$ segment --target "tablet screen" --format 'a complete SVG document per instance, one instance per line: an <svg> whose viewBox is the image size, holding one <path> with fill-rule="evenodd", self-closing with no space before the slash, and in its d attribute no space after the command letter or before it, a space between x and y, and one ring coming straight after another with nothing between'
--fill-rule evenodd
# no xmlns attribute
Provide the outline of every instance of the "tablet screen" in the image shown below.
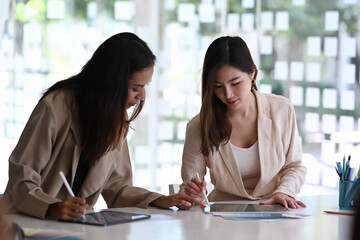
<svg viewBox="0 0 360 240"><path fill-rule="evenodd" d="M146 219L150 218L150 215L144 214L140 214L123 212L104 210L98 212L90 213L85 214L84 218L79 218L71 222L86 224L102 226L108 226L122 223L135 221L137 220Z"/></svg>
<svg viewBox="0 0 360 240"><path fill-rule="evenodd" d="M269 205L251 204L247 204L227 203L212 203L203 210L206 212L284 212L288 211L288 209L279 204L273 205Z"/></svg>

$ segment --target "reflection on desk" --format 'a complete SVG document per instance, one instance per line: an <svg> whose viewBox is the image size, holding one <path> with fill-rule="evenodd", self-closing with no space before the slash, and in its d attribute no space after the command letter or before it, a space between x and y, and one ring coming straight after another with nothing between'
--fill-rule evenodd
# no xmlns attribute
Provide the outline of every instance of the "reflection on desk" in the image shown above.
<svg viewBox="0 0 360 240"><path fill-rule="evenodd" d="M41 220L22 215L9 215L7 216L17 223L22 227L31 228L54 229L64 229L82 233L81 238L89 240L108 239L150 239L163 240L182 239L186 240L199 239L249 239L304 240L319 240L324 239L329 240L334 239L338 240L351 239L354 217L350 216L330 214L324 213L324 211L333 210L338 210L338 200L337 195L318 195L320 196L300 197L299 200L304 202L308 207L291 211L295 213L311 215L300 219L293 219L277 221L258 221L254 220L244 221L238 221L228 220L209 214L205 214L200 207L196 206L186 211L182 211L174 209L165 210L159 209L121 208L121 211L147 214L152 215L150 219L106 227L102 227L69 223L50 220ZM243 201L242 202L247 203L250 201Z"/></svg>

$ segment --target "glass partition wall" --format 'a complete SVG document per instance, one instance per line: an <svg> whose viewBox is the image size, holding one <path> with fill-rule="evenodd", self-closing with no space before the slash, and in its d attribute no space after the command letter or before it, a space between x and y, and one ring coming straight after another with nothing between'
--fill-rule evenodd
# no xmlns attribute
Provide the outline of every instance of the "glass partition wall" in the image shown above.
<svg viewBox="0 0 360 240"><path fill-rule="evenodd" d="M180 170L186 123L199 112L201 101L200 93L202 61L207 48L214 39L222 35L239 35L247 42L259 70L258 81L260 91L282 95L291 99L295 107L303 149L304 162L308 169L307 182L301 194L316 194L336 191L338 179L334 167L336 162L351 154L353 167L359 167L360 117L359 61L360 55L360 5L358 0L165 0L100 1L67 0L3 0L0 7L0 70L0 130L1 155L0 192L4 191L7 180L7 164L8 158L18 139L33 108L44 90L55 82L77 73L102 41L113 34L124 31L134 32L147 42L158 58L153 80L146 90L147 97L144 110L135 122L128 138L132 159L135 185L168 194L168 184L181 183Z"/></svg>

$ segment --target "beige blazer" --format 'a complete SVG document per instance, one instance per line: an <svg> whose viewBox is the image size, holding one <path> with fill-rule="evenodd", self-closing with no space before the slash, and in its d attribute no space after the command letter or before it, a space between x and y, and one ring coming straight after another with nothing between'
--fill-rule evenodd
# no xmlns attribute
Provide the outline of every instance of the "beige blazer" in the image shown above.
<svg viewBox="0 0 360 240"><path fill-rule="evenodd" d="M302 153L296 121L295 112L291 103L288 99L276 95L254 92L258 108L258 140L260 163L260 178L254 190L248 192L244 187L241 175L234 157L230 142L226 143L220 144L219 150L205 158L200 152L201 141L200 132L200 122L199 115L195 116L187 125L186 136L182 160L182 166L181 171L183 183L187 182L198 172L202 179L205 174L209 169L211 182L214 186L214 190L208 195L209 201L220 201L249 199L253 200L258 199L268 198L276 192L284 193L295 198L304 183L306 173L306 169L302 164Z"/></svg>
<svg viewBox="0 0 360 240"><path fill-rule="evenodd" d="M33 111L17 144L9 159L9 180L4 195L5 204L22 212L40 218L44 218L49 205L63 200L69 195L59 175L59 170L63 171L68 181L72 187L81 151L81 142L77 114L64 104L65 100L73 97L70 92L59 92L56 95L52 93L38 103ZM151 202L162 195L132 186L132 171L127 142L124 138L119 146L102 157L96 165L90 168L88 173L79 192L78 196L86 199L87 202L92 209L101 193L109 208L134 206L139 207L146 207Z"/></svg>

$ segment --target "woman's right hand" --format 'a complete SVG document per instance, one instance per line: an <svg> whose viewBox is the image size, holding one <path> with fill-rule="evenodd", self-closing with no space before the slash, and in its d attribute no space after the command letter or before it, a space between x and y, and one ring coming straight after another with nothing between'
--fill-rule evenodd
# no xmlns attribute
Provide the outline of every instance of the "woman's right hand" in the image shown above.
<svg viewBox="0 0 360 240"><path fill-rule="evenodd" d="M82 198L68 196L67 199L62 202L60 202L53 204L49 205L49 207L47 211L47 214L57 219L68 220L75 220L85 214L88 207L88 204L86 204L86 200Z"/></svg>
<svg viewBox="0 0 360 240"><path fill-rule="evenodd" d="M206 182L203 180L202 182L199 177L194 177L190 181L186 183L184 189L185 193L193 197L204 199L203 192L204 190L206 193Z"/></svg>

